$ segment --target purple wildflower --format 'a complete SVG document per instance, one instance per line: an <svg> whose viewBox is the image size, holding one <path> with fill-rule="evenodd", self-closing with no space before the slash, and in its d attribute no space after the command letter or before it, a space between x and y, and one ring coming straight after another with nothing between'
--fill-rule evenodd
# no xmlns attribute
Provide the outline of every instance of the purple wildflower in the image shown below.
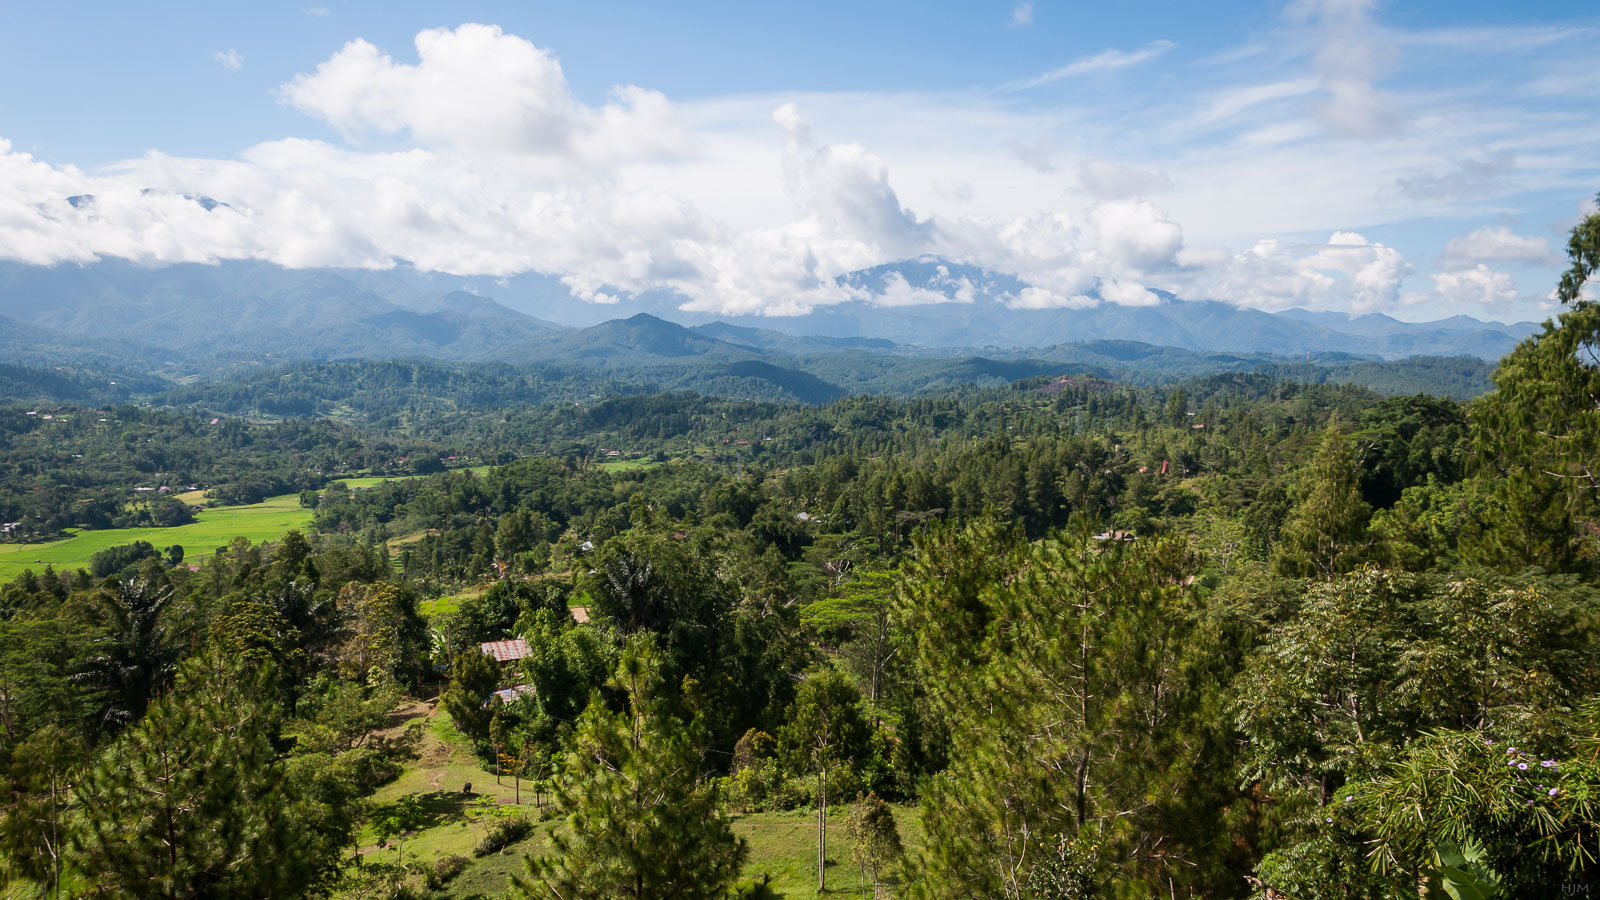
<svg viewBox="0 0 1600 900"><path fill-rule="evenodd" d="M1527 763L1518 763L1517 765L1520 770L1527 770L1529 767Z"/></svg>

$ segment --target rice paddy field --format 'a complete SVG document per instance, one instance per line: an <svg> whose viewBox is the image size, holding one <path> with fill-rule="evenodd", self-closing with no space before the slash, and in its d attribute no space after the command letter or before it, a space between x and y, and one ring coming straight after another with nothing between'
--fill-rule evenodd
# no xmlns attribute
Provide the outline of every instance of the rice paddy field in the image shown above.
<svg viewBox="0 0 1600 900"><path fill-rule="evenodd" d="M162 550L174 544L185 547L185 561L195 561L209 557L236 537L243 537L253 542L275 540L291 529L309 529L313 511L300 507L298 496L290 494L270 498L257 504L209 509L196 513L196 523L166 528L138 528L83 531L63 540L45 543L0 545L0 584L12 580L29 568L40 572L46 565L68 570L86 567L95 553L113 546L145 541Z"/></svg>
<svg viewBox="0 0 1600 900"><path fill-rule="evenodd" d="M87 567L93 554L110 547L145 540L161 550L175 544L185 547L185 561L198 561L209 557L236 537L243 537L254 543L276 540L290 529L310 530L312 511L301 507L297 495L289 494L269 498L258 504L206 509L196 514L197 522L180 526L82 531L60 541L25 544L0 544L0 583L9 582L30 568L39 573L47 564L61 571ZM388 481L427 476L341 478L350 489L363 489ZM201 491L178 495L182 502L194 504L205 502ZM489 465L466 469L480 475L488 471Z"/></svg>

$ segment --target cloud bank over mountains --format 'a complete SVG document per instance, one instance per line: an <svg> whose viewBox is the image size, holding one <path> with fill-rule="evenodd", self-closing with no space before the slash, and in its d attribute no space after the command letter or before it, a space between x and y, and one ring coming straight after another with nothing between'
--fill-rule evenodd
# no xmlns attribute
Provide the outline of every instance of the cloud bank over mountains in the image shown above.
<svg viewBox="0 0 1600 900"><path fill-rule="evenodd" d="M575 96L553 51L487 24L425 30L416 36L414 62L358 38L279 88L279 102L337 130L341 143L292 137L251 145L229 160L148 154L91 172L34 158L0 138L0 257L43 266L115 257L151 264L255 258L291 267L387 268L399 261L447 273L504 277L530 270L558 275L578 298L599 304L646 292L674 292L687 310L791 316L849 301L894 305L972 301L972 285L885 280L870 287L841 276L900 260L938 257L1016 279L1002 302L1030 309L1159 303L1155 290L1258 308L1497 313L1538 298L1519 291L1512 272L1560 264L1547 237L1498 224L1463 229L1423 257L1370 237L1370 230L1417 217L1493 221L1488 200L1536 190L1587 194L1595 168L1581 146L1600 137L1595 119L1558 112L1560 80L1517 86L1525 102L1509 103L1500 86L1385 87L1390 74L1463 51L1540 54L1556 73L1567 54L1582 53L1573 35L1405 34L1382 28L1367 0L1298 2L1277 29L1225 59L1176 60L1183 48L1167 40L1087 56L1017 84L953 95L734 95L679 103L647 87L620 85L598 104Z"/></svg>

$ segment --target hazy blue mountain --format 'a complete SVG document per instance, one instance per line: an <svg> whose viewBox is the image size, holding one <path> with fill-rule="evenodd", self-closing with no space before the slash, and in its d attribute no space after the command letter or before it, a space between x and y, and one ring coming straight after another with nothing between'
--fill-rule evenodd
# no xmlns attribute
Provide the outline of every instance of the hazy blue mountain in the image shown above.
<svg viewBox="0 0 1600 900"><path fill-rule="evenodd" d="M676 359L708 356L742 358L758 353L749 348L735 345L645 313L638 313L626 319L611 320L589 328L541 336L495 352L496 358L515 362L560 361L635 363L646 359Z"/></svg>
<svg viewBox="0 0 1600 900"><path fill-rule="evenodd" d="M185 264L154 268L108 260L88 266L62 265L47 268L0 263L0 308L20 322L93 345L115 341L124 346L148 345L171 357L202 359L219 355L260 354L264 358L310 358L424 356L452 359L482 358L494 349L562 330L558 326L516 313L486 298L469 295L409 296L402 303L388 300L329 270L291 270L259 262L227 262L216 265Z"/></svg>
<svg viewBox="0 0 1600 900"><path fill-rule="evenodd" d="M859 350L890 353L905 352L908 348L883 338L835 338L813 335L794 335L774 330L734 325L720 321L693 326L692 330L730 344L757 350L773 351L796 355L815 354Z"/></svg>
<svg viewBox="0 0 1600 900"><path fill-rule="evenodd" d="M146 371L172 362L178 357L167 350L136 341L92 338L69 334L22 321L0 312L0 361L13 364L36 366L67 365L109 370Z"/></svg>
<svg viewBox="0 0 1600 900"><path fill-rule="evenodd" d="M1296 354L1336 351L1393 359L1416 354L1476 356L1495 360L1538 327L1533 323L1502 324L1458 316L1435 323L1408 323L1380 314L1353 317L1340 313L1293 310L1273 314L1223 303L1161 295L1155 305L1134 308L1104 303L1088 309L1026 310L1005 306L1024 286L1015 278L944 260L916 259L849 273L838 280L845 286L880 293L899 281L945 298L949 302L908 306L875 306L861 300L820 308L800 317L726 316L680 310L683 298L655 292L601 308L575 299L556 278L523 275L499 282L396 270L382 276L397 282L408 281L437 290L449 287L483 292L525 313L568 324L591 324L600 317L624 317L642 312L690 326L731 343L805 353L821 347L786 346L770 333L845 341L886 341L900 345L898 353L914 348L1025 348L1098 340L1136 340L1157 345L1206 351Z"/></svg>
<svg viewBox="0 0 1600 900"><path fill-rule="evenodd" d="M1022 310L1004 305L1022 286L1016 279L948 261L924 258L850 273L839 280L848 287L879 292L904 284L945 297L950 302L890 307L854 301L791 317L721 316L679 310L683 298L656 292L604 306L578 301L554 276L530 274L501 279L454 276L402 267L380 272L338 269L291 270L254 261L146 267L122 261L40 267L0 262L0 311L24 325L42 328L40 345L106 354L113 343L163 368L169 360L228 360L234 367L299 359L420 357L533 361L546 358L600 360L617 353L674 358L708 354L809 356L855 350L906 355L1014 355L1035 348L1109 340L1218 353L1270 353L1293 356L1337 352L1392 360L1413 355L1499 357L1536 328L1532 323L1502 324L1460 316L1434 323L1407 323L1385 316L1291 310L1275 314L1215 302L1162 296L1151 306L1129 307L1103 303L1087 309ZM6 362L49 362L50 355L35 348L27 359L8 356ZM690 327L686 333L662 328L667 324ZM27 346L27 339L11 339L13 349Z"/></svg>

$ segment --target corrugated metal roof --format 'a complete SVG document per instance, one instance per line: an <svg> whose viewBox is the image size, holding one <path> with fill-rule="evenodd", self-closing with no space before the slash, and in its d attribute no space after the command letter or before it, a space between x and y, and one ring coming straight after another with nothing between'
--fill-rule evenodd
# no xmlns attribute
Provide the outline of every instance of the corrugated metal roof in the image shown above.
<svg viewBox="0 0 1600 900"><path fill-rule="evenodd" d="M526 685L518 685L495 692L494 696L499 698L503 703L508 704L512 703L520 696L533 693L536 688L532 685Z"/></svg>
<svg viewBox="0 0 1600 900"><path fill-rule="evenodd" d="M505 662L518 660L527 656L531 652L528 643L523 638L514 640L480 643L480 650L484 653L491 656L498 662Z"/></svg>

